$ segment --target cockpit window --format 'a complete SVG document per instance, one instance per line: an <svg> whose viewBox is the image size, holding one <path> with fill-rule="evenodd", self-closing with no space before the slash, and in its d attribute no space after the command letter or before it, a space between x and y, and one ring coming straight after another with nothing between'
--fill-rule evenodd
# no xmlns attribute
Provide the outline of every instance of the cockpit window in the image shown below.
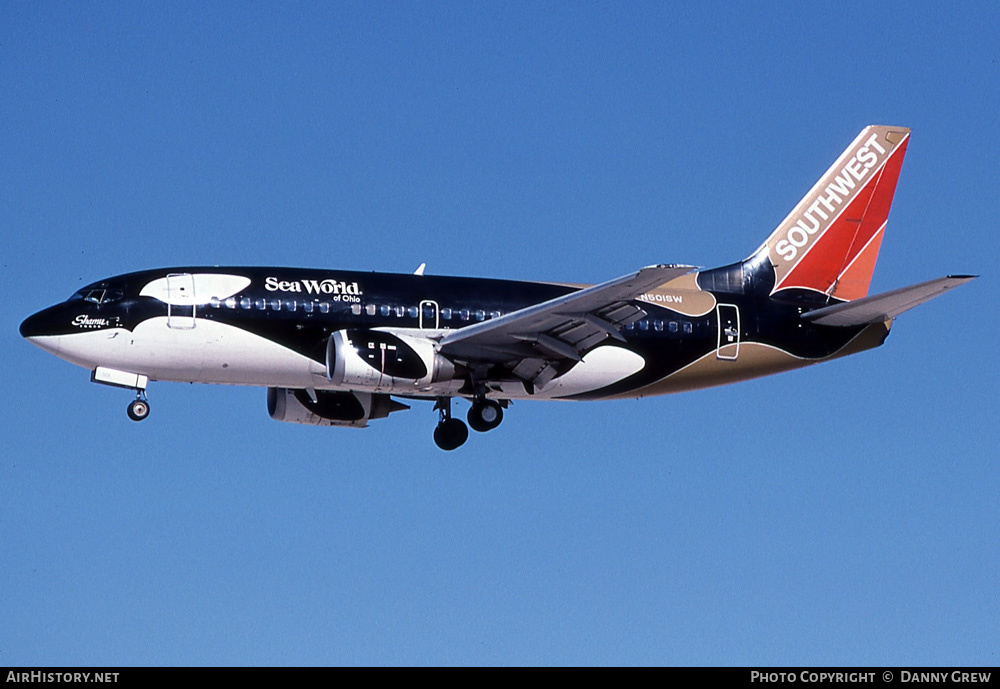
<svg viewBox="0 0 1000 689"><path fill-rule="evenodd" d="M122 290L110 288L103 286L91 286L83 289L75 293L70 300L82 300L96 304L106 304L121 300L124 296Z"/></svg>

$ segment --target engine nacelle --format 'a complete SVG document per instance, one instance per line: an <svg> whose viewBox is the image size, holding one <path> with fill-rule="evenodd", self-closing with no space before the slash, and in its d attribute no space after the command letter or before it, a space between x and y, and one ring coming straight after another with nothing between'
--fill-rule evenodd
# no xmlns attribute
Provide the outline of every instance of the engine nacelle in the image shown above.
<svg viewBox="0 0 1000 689"><path fill-rule="evenodd" d="M268 411L271 418L280 421L312 425L363 427L367 425L368 420L387 417L392 412L408 409L409 407L392 399L387 395L345 391L315 391L316 401L312 399L307 391L299 389L269 388L267 397Z"/></svg>
<svg viewBox="0 0 1000 689"><path fill-rule="evenodd" d="M328 339L326 362L328 379L333 385L344 388L403 393L441 393L460 388L464 382L456 378L455 364L436 351L434 342L426 338L378 330L354 329L334 332Z"/></svg>

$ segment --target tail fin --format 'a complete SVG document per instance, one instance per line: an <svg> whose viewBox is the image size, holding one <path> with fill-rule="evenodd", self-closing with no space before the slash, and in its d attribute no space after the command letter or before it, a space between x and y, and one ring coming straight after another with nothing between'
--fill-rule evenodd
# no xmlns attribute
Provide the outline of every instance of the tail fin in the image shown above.
<svg viewBox="0 0 1000 689"><path fill-rule="evenodd" d="M805 289L844 301L861 298L867 295L909 136L909 128L869 125L855 140L777 228L765 243L775 274L775 285L771 294L784 290Z"/></svg>

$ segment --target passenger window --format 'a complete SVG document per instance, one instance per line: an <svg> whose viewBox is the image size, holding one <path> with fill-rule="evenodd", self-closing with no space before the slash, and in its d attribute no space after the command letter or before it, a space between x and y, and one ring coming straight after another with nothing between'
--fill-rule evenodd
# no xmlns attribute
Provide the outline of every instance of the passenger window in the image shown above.
<svg viewBox="0 0 1000 689"><path fill-rule="evenodd" d="M485 318L486 314L484 310L480 309L475 312L475 316L477 321L481 321L485 320Z"/></svg>
<svg viewBox="0 0 1000 689"><path fill-rule="evenodd" d="M351 305L351 311L353 315L360 315L362 311L362 306L356 303Z"/></svg>
<svg viewBox="0 0 1000 689"><path fill-rule="evenodd" d="M318 306L320 313L325 314L329 313L330 308L330 304L327 302L320 302Z"/></svg>
<svg viewBox="0 0 1000 689"><path fill-rule="evenodd" d="M225 306L230 309L235 309L236 305L236 299L233 297L231 297L225 300Z"/></svg>
<svg viewBox="0 0 1000 689"><path fill-rule="evenodd" d="M416 306L412 306L407 309L407 315L411 318L417 318L418 314L418 310Z"/></svg>
<svg viewBox="0 0 1000 689"><path fill-rule="evenodd" d="M501 312L495 310L490 313L490 317L491 319L495 318L499 318L501 314Z"/></svg>
<svg viewBox="0 0 1000 689"><path fill-rule="evenodd" d="M678 332L678 326L677 322L673 321L671 321L668 326L669 332L674 333Z"/></svg>
<svg viewBox="0 0 1000 689"><path fill-rule="evenodd" d="M461 309L460 314L460 319L463 321L469 321L470 317L470 311L467 309Z"/></svg>
<svg viewBox="0 0 1000 689"><path fill-rule="evenodd" d="M221 304L220 299L216 296L212 296L209 303L212 308L219 308Z"/></svg>
<svg viewBox="0 0 1000 689"><path fill-rule="evenodd" d="M442 320L450 320L452 316L452 310L449 308L442 308L440 312Z"/></svg>
<svg viewBox="0 0 1000 689"><path fill-rule="evenodd" d="M270 303L272 310L279 311L281 310L281 306L282 302L281 301L277 299L273 299Z"/></svg>
<svg viewBox="0 0 1000 689"><path fill-rule="evenodd" d="M693 327L691 323L689 322L684 322L683 327L684 333L689 334L693 333Z"/></svg>
<svg viewBox="0 0 1000 689"><path fill-rule="evenodd" d="M367 315L372 316L376 315L376 305L372 304L367 304L365 307L365 311Z"/></svg>
<svg viewBox="0 0 1000 689"><path fill-rule="evenodd" d="M296 310L297 302L293 300L286 300L285 303L285 308L289 311L293 312Z"/></svg>
<svg viewBox="0 0 1000 689"><path fill-rule="evenodd" d="M663 321L659 320L655 320L653 324L655 332L662 332L663 330Z"/></svg>
<svg viewBox="0 0 1000 689"><path fill-rule="evenodd" d="M405 314L405 307L401 306L396 306L395 309L395 313L396 317L403 317Z"/></svg>
<svg viewBox="0 0 1000 689"><path fill-rule="evenodd" d="M306 313L313 313L315 307L314 302L310 301L306 301L302 303L303 309Z"/></svg>
<svg viewBox="0 0 1000 689"><path fill-rule="evenodd" d="M639 330L643 331L647 331L649 326L649 322L645 319L641 319L638 323Z"/></svg>
<svg viewBox="0 0 1000 689"><path fill-rule="evenodd" d="M240 301L240 307L243 309L250 309L252 304L251 300L247 297L243 297Z"/></svg>
<svg viewBox="0 0 1000 689"><path fill-rule="evenodd" d="M258 299L254 302L256 309L261 310L266 309L267 303L265 299Z"/></svg>

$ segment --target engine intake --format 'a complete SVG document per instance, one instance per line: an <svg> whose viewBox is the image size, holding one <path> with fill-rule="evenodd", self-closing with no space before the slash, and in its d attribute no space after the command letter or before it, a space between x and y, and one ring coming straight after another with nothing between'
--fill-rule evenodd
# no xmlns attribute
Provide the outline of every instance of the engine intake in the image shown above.
<svg viewBox="0 0 1000 689"><path fill-rule="evenodd" d="M455 363L437 353L434 342L426 338L378 330L355 329L334 332L328 339L326 360L328 380L337 387L377 391L388 390L404 393L423 392L427 394L460 388L462 381L456 379Z"/></svg>

